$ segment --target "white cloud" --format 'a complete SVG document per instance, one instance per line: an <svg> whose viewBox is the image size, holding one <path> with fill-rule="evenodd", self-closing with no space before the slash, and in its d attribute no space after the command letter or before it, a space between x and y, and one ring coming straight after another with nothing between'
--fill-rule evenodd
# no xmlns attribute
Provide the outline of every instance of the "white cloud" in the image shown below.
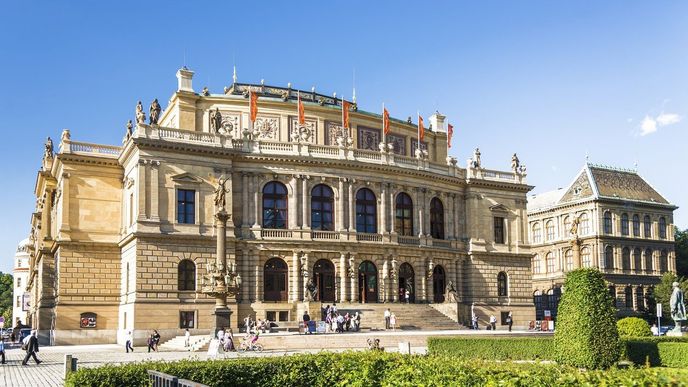
<svg viewBox="0 0 688 387"><path fill-rule="evenodd" d="M651 134L655 132L660 128L666 126L675 124L680 122L684 118L674 113L667 113L661 112L658 116L654 117L647 115L645 117L641 122L640 127L641 131L639 135L644 136Z"/></svg>

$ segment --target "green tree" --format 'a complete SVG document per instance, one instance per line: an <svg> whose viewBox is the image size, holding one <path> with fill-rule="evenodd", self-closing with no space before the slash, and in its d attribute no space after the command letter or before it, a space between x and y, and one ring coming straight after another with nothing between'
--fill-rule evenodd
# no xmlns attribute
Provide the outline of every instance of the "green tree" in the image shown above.
<svg viewBox="0 0 688 387"><path fill-rule="evenodd" d="M9 309L5 309L2 313L2 315L5 319L4 328L9 328L13 326L14 324L12 320L12 316L13 312L12 308L7 308Z"/></svg>
<svg viewBox="0 0 688 387"><path fill-rule="evenodd" d="M13 303L13 284L14 286L13 277L11 274L5 273L0 272L0 314L4 314L4 310L5 311L9 309L11 314Z"/></svg>
<svg viewBox="0 0 688 387"><path fill-rule="evenodd" d="M675 241L676 263L677 274L682 277L688 277L688 229L682 231L676 228L675 235Z"/></svg>
<svg viewBox="0 0 688 387"><path fill-rule="evenodd" d="M599 369L608 368L616 364L620 356L619 336L616 323L616 310L602 274L595 268L584 268L568 272L564 285L565 290L560 301L558 311L558 322L555 328L554 345L556 360L561 364L569 365L591 369Z"/></svg>
<svg viewBox="0 0 688 387"><path fill-rule="evenodd" d="M662 303L662 311L663 319L667 320L671 319L669 302L673 289L672 282L679 282L679 285L684 292L684 293L688 292L688 280L678 277L675 273L668 272L663 275L660 283L656 286L652 295L654 298L655 303Z"/></svg>

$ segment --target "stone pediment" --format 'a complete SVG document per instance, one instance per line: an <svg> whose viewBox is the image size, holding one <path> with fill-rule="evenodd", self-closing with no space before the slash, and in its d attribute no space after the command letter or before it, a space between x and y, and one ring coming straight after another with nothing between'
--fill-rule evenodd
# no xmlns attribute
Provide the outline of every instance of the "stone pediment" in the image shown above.
<svg viewBox="0 0 688 387"><path fill-rule="evenodd" d="M505 206L501 204L497 204L490 207L490 210L494 212L509 212L509 209Z"/></svg>
<svg viewBox="0 0 688 387"><path fill-rule="evenodd" d="M190 173L184 173L176 175L175 175L171 177L172 180L177 183L184 184L199 184L203 182L203 180L197 176L194 175Z"/></svg>

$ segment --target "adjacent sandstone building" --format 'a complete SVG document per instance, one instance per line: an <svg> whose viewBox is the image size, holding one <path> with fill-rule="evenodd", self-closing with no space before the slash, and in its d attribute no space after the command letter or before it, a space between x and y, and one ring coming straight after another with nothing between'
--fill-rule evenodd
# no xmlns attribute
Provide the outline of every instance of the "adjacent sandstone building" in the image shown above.
<svg viewBox="0 0 688 387"><path fill-rule="evenodd" d="M528 203L528 222L529 238L534 255L533 264L533 281L534 299L538 321L542 319L548 310L555 319L559 299L566 273L579 265L598 268L604 273L621 315L637 313L652 308L647 297L664 273L676 270L674 240L673 212L677 207L671 204L635 171L608 167L587 163L568 188L530 196Z"/></svg>
<svg viewBox="0 0 688 387"><path fill-rule="evenodd" d="M534 318L531 273L531 253L527 239L526 192L525 169L514 159L511 172L483 169L478 152L464 169L448 155L445 117L435 112L420 144L416 122L391 119L391 133L383 137L381 115L350 109L350 129L342 125L342 100L308 91L235 82L221 94L195 93L192 87L193 72L183 68L177 72L178 88L161 114L152 109L158 124L146 124L142 106L137 109L136 124L129 128L121 147L72 141L69 131L64 133L56 153L47 148L35 187L37 205L32 220L30 324L39 330L42 340L57 343L122 342L125 332L133 329L138 343L154 328L166 338L190 328L196 334L212 329L214 299L201 292L216 251L214 190L221 176L227 177L227 250L229 266L242 278L238 295L230 297L231 325L236 328L245 317L269 319L283 325L296 324L307 299L309 281L317 287L316 302L340 304L340 309L357 310L363 305L402 302L408 290L410 302L430 311L440 310L459 323L469 322L473 312L484 322L493 314L502 320L512 311L515 325L524 326ZM256 122L250 122L249 92L259 95ZM297 98L305 102L305 123L298 123ZM455 288L457 302L444 303L450 281Z"/></svg>

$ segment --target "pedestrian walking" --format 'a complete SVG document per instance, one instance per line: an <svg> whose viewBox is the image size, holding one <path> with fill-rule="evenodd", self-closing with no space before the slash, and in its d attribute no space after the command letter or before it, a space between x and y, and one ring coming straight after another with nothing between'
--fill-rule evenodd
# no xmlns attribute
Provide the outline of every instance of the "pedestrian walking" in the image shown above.
<svg viewBox="0 0 688 387"><path fill-rule="evenodd" d="M391 312L389 308L384 311L385 328L386 330L390 328L390 320Z"/></svg>
<svg viewBox="0 0 688 387"><path fill-rule="evenodd" d="M133 344L133 336L132 331L128 331L128 332L125 339L126 340L125 345L126 354L127 352L128 354L130 349L132 353L134 351Z"/></svg>
<svg viewBox="0 0 688 387"><path fill-rule="evenodd" d="M309 334L311 333L309 329L309 323L311 320L310 316L307 310L305 310L302 318L304 327L304 332L305 334Z"/></svg>
<svg viewBox="0 0 688 387"><path fill-rule="evenodd" d="M0 364L4 364L6 363L5 354L5 348L4 337L0 337L0 352L1 360Z"/></svg>
<svg viewBox="0 0 688 387"><path fill-rule="evenodd" d="M157 330L154 330L153 339L153 344L155 353L156 352L158 352L158 347L161 337Z"/></svg>
<svg viewBox="0 0 688 387"><path fill-rule="evenodd" d="M186 328L185 333L185 347L189 347L190 345L190 339L191 335L189 330L190 329Z"/></svg>
<svg viewBox="0 0 688 387"><path fill-rule="evenodd" d="M390 325L393 331L395 330L396 326L396 315L393 313L391 313L390 318Z"/></svg>
<svg viewBox="0 0 688 387"><path fill-rule="evenodd" d="M478 319L477 315L473 314L472 319L472 327L474 330L478 330L479 328L478 323Z"/></svg>
<svg viewBox="0 0 688 387"><path fill-rule="evenodd" d="M37 365L42 362L37 358L36 353L39 352L39 347L37 337L37 331L33 330L27 338L26 343L26 355L22 361L22 365L26 366L30 358L33 358Z"/></svg>
<svg viewBox="0 0 688 387"><path fill-rule="evenodd" d="M496 330L496 324L497 320L495 316L493 315L491 315L490 318L489 323L490 321L491 328L493 331Z"/></svg>
<svg viewBox="0 0 688 387"><path fill-rule="evenodd" d="M512 316L512 312L509 312L508 316L507 316L506 320L508 327L508 331L511 332L512 330L513 321Z"/></svg>
<svg viewBox="0 0 688 387"><path fill-rule="evenodd" d="M154 352L154 343L153 334L150 334L147 340L148 352L150 353L152 349Z"/></svg>

